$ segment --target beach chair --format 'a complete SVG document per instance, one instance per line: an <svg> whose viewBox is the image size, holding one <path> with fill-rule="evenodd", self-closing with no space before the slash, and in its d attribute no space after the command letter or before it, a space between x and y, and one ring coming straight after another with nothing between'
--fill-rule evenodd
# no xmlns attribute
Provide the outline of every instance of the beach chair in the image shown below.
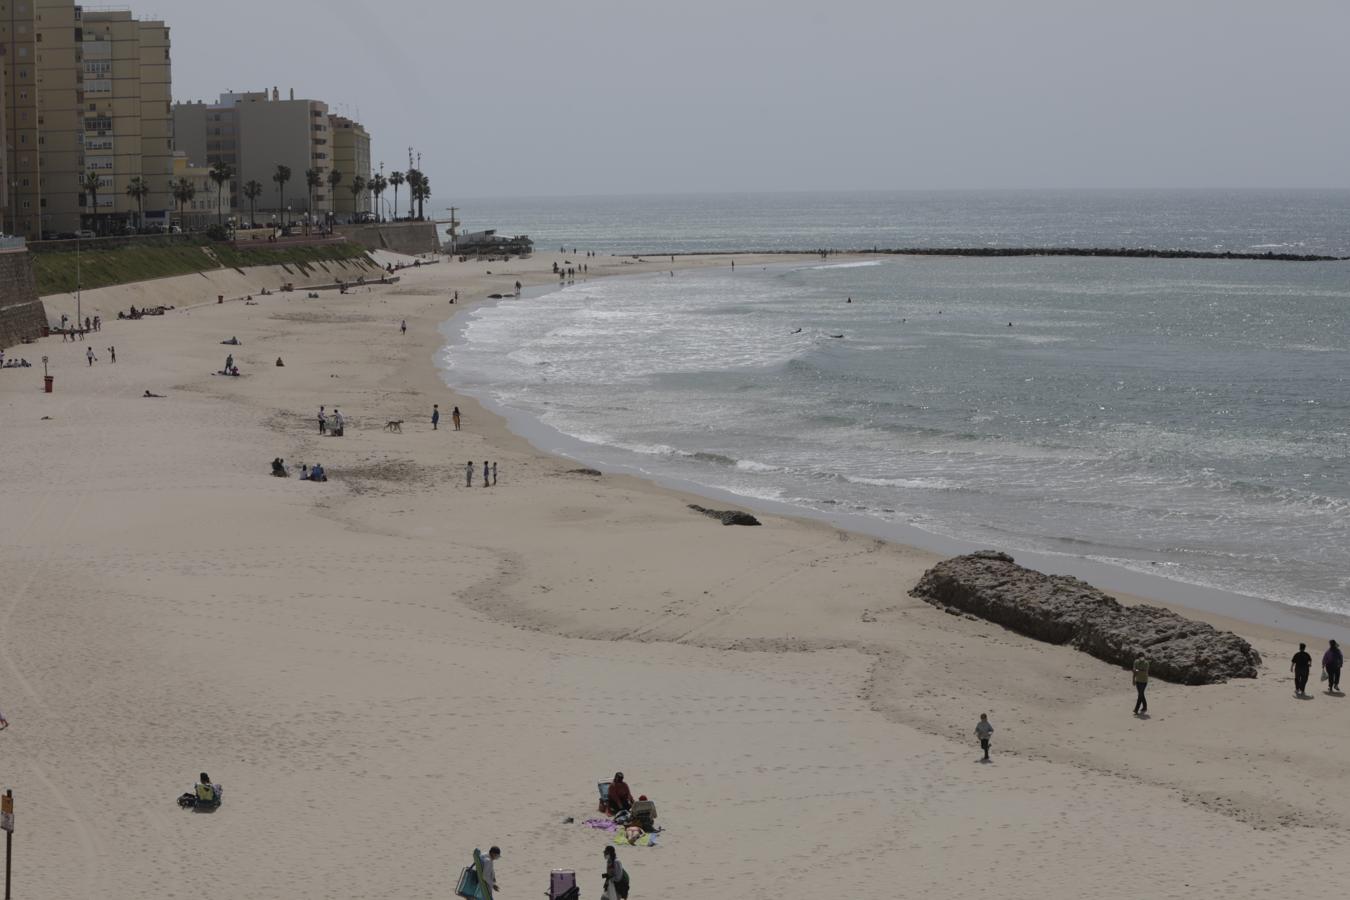
<svg viewBox="0 0 1350 900"><path fill-rule="evenodd" d="M612 782L607 781L598 783L599 798L598 811L607 814L610 812L609 799L609 789Z"/></svg>
<svg viewBox="0 0 1350 900"><path fill-rule="evenodd" d="M575 870L553 870L550 875L550 885L548 895L548 900L576 900L579 896L579 889L577 885Z"/></svg>
<svg viewBox="0 0 1350 900"><path fill-rule="evenodd" d="M654 823L658 815L653 801L647 800L639 800L634 802L630 811L630 820L640 825L644 831L650 833L658 830Z"/></svg>

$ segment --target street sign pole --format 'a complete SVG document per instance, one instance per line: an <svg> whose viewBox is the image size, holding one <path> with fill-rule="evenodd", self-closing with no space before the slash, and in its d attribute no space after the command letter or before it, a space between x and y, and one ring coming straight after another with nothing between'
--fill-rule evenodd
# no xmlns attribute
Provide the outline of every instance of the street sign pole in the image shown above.
<svg viewBox="0 0 1350 900"><path fill-rule="evenodd" d="M4 900L11 900L11 877L12 843L14 826L13 803L13 790L6 790L5 795L0 800L0 826L6 831L5 883Z"/></svg>

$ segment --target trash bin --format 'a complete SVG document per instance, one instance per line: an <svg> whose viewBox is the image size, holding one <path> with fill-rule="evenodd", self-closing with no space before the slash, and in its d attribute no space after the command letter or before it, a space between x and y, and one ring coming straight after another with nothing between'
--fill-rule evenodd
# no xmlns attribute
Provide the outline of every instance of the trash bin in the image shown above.
<svg viewBox="0 0 1350 900"><path fill-rule="evenodd" d="M218 295L218 304L223 304L223 294L219 294L221 295Z"/></svg>
<svg viewBox="0 0 1350 900"><path fill-rule="evenodd" d="M54 376L48 375L44 375L44 393L53 393L54 380Z"/></svg>

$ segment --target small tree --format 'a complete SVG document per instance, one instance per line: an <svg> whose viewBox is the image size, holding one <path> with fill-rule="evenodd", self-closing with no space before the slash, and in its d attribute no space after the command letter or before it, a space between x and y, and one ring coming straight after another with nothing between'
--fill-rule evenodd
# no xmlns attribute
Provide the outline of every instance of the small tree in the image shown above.
<svg viewBox="0 0 1350 900"><path fill-rule="evenodd" d="M256 223L255 209L256 201L261 195L263 191L263 186L257 180L250 180L244 184L242 191L243 195L249 200L250 210L250 220L249 224L252 228Z"/></svg>
<svg viewBox="0 0 1350 900"><path fill-rule="evenodd" d="M126 189L126 195L137 203L138 211L138 230L144 229L144 200L150 193L150 187L143 177L137 176L130 179Z"/></svg>
<svg viewBox="0 0 1350 900"><path fill-rule="evenodd" d="M278 196L278 214L283 220L283 228L288 224L285 217L284 186L292 178L292 170L287 166L279 163L271 179L277 184Z"/></svg>
<svg viewBox="0 0 1350 900"><path fill-rule="evenodd" d="M231 166L223 161L217 161L210 169L209 176L216 185L218 192L217 204L218 224L223 225L223 188L235 177L235 171Z"/></svg>
<svg viewBox="0 0 1350 900"><path fill-rule="evenodd" d="M393 187L395 196L394 201L394 221L398 220L398 202L399 189L406 181L404 173L400 171L393 171L388 177L388 184Z"/></svg>
<svg viewBox="0 0 1350 900"><path fill-rule="evenodd" d="M360 196L366 188L366 180L358 174L353 180L349 187L353 197L354 219L356 212L359 208Z"/></svg>
<svg viewBox="0 0 1350 900"><path fill-rule="evenodd" d="M98 229L98 219L97 202L100 185L100 178L96 172L88 171L83 177L81 184L82 189L88 196L89 200L88 205L92 211L91 216L94 229Z"/></svg>
<svg viewBox="0 0 1350 900"><path fill-rule="evenodd" d="M185 232L190 229L186 228L185 214L185 206L195 198L196 189L192 182L186 177L181 177L176 181L172 183L172 195L179 205L180 219L180 224Z"/></svg>

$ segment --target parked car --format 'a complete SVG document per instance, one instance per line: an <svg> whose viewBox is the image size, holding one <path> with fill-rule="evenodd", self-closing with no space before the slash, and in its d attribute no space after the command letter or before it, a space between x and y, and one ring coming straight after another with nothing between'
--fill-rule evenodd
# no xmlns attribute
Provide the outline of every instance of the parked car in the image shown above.
<svg viewBox="0 0 1350 900"><path fill-rule="evenodd" d="M96 238L96 235L94 231L86 229L75 231L74 237L80 239L88 240Z"/></svg>

